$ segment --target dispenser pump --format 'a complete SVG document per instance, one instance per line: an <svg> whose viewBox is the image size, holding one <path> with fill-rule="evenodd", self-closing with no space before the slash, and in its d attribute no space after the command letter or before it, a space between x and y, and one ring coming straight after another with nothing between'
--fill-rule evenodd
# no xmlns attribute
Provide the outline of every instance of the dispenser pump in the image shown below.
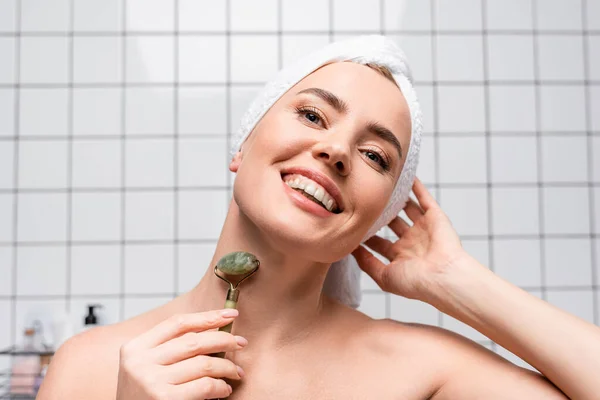
<svg viewBox="0 0 600 400"><path fill-rule="evenodd" d="M97 317L94 313L95 308L103 308L103 306L99 304L91 304L87 306L88 308L88 314L85 318L85 327L83 328L88 329L97 326Z"/></svg>

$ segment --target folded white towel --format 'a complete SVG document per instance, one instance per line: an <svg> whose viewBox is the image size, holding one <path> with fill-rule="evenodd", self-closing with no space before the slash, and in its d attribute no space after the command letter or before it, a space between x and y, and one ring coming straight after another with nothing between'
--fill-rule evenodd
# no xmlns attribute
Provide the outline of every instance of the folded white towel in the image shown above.
<svg viewBox="0 0 600 400"><path fill-rule="evenodd" d="M404 52L393 42L384 36L378 35L365 35L331 43L280 70L273 80L268 82L252 103L242 119L241 126L234 137L231 156L239 150L243 142L263 116L280 97L303 78L322 66L334 62L350 61L362 64L373 64L386 67L390 70L408 104L412 125L410 144L403 169L389 202L383 212L361 241L363 242L375 234L392 220L404 207L408 199L415 176L419 155L422 126L420 107L412 83L412 77ZM360 283L361 271L353 257L349 255L331 265L323 289L326 294L356 309L360 305L361 297Z"/></svg>

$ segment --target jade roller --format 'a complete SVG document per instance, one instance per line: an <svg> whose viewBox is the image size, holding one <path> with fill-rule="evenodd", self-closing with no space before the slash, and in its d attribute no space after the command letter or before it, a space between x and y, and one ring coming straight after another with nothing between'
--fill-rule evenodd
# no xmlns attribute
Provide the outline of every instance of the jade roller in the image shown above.
<svg viewBox="0 0 600 400"><path fill-rule="evenodd" d="M245 280L252 275L258 270L260 263L258 259L252 254L247 252L240 251L227 254L220 259L214 268L214 272L217 277L229 284L224 308L236 309L240 292L237 288L241 282ZM219 331L231 332L233 321L232 322L220 328ZM214 356L224 358L225 352L214 353ZM227 276L226 277L220 276L219 271ZM227 278L233 278L233 281L229 279Z"/></svg>

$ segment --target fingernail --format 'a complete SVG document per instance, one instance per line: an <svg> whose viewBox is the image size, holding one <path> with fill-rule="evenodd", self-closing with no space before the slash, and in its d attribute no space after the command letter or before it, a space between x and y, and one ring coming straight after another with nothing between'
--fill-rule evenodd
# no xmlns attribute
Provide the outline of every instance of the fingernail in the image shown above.
<svg viewBox="0 0 600 400"><path fill-rule="evenodd" d="M230 395L233 391L232 387L230 387L232 386L228 384L229 392Z"/></svg>
<svg viewBox="0 0 600 400"><path fill-rule="evenodd" d="M248 343L248 342L244 337L240 336L235 336L236 341L238 344L239 345L243 347L247 345Z"/></svg>
<svg viewBox="0 0 600 400"><path fill-rule="evenodd" d="M235 317L239 315L239 311L236 309L226 309L220 312L223 317Z"/></svg>
<svg viewBox="0 0 600 400"><path fill-rule="evenodd" d="M239 366L237 366L237 370L240 377L243 378L245 375L245 373L243 369Z"/></svg>

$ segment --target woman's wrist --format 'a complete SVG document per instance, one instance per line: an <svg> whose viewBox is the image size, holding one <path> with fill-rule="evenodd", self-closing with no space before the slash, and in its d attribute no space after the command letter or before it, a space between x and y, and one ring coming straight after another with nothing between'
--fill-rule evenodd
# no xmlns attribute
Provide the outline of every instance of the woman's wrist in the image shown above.
<svg viewBox="0 0 600 400"><path fill-rule="evenodd" d="M452 259L446 267L441 269L431 277L427 286L425 301L444 313L460 319L458 315L465 304L462 304L466 299L471 297L474 293L479 292L489 279L498 278L494 273L466 252L463 252Z"/></svg>

